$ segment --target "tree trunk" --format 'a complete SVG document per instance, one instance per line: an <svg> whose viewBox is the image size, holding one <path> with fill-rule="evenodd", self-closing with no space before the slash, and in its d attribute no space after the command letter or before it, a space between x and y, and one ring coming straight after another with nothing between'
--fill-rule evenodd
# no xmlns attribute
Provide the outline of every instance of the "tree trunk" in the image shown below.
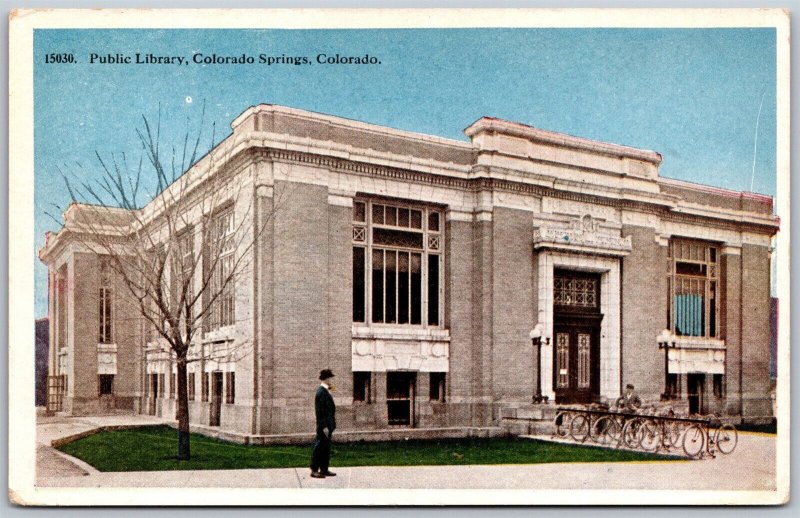
<svg viewBox="0 0 800 518"><path fill-rule="evenodd" d="M185 353L177 358L177 409L178 431L178 460L190 460L190 445L189 436L190 432L189 419L188 397L187 376L187 366Z"/></svg>

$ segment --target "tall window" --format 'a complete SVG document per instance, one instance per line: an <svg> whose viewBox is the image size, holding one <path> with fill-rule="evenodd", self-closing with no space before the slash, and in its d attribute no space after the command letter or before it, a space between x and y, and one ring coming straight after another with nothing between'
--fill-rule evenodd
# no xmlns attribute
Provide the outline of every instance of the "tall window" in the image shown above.
<svg viewBox="0 0 800 518"><path fill-rule="evenodd" d="M201 401L206 402L209 400L209 372L201 372Z"/></svg>
<svg viewBox="0 0 800 518"><path fill-rule="evenodd" d="M212 306L208 316L209 329L214 329L235 324L235 283L233 277L233 273L235 262L234 217L232 206L218 214L212 222L211 243L209 254L209 262L214 268L210 280L209 296L217 298L212 301Z"/></svg>
<svg viewBox="0 0 800 518"><path fill-rule="evenodd" d="M715 245L698 241L679 239L675 239L670 242L669 252L670 256L670 327L677 336L718 337L718 326L719 304L718 249Z"/></svg>
<svg viewBox="0 0 800 518"><path fill-rule="evenodd" d="M195 382L196 376L194 372L187 372L187 387L188 399L192 401L195 400Z"/></svg>
<svg viewBox="0 0 800 518"><path fill-rule="evenodd" d="M228 404L235 404L235 372L225 372L225 402Z"/></svg>
<svg viewBox="0 0 800 518"><path fill-rule="evenodd" d="M99 332L98 343L106 344L113 343L113 298L112 275L111 269L106 260L101 260L100 267L100 282L99 305Z"/></svg>
<svg viewBox="0 0 800 518"><path fill-rule="evenodd" d="M179 303L184 284L186 285L186 302L182 308L178 308L183 319L183 325L188 327L192 318L192 312L191 301L193 296L194 282L193 276L194 260L194 229L190 227L178 237L176 254L178 258L177 264L174 264L173 287L176 303ZM188 308L186 303L189 303Z"/></svg>
<svg viewBox="0 0 800 518"><path fill-rule="evenodd" d="M56 274L56 313L58 334L57 338L58 348L65 348L68 342L67 307L67 273L66 264L60 268Z"/></svg>
<svg viewBox="0 0 800 518"><path fill-rule="evenodd" d="M439 210L425 207L356 200L353 206L353 322L429 326L441 326L441 302L440 289L443 275L441 254L443 248L442 215Z"/></svg>

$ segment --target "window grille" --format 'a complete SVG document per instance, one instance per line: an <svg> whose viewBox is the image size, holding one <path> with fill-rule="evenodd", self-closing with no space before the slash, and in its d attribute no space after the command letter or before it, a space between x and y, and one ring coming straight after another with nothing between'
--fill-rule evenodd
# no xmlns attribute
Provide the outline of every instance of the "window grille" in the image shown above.
<svg viewBox="0 0 800 518"><path fill-rule="evenodd" d="M561 306L567 306L587 308L594 308L598 307L597 292L597 279L588 277L584 278L580 277L564 277L556 276L554 279L554 305Z"/></svg>

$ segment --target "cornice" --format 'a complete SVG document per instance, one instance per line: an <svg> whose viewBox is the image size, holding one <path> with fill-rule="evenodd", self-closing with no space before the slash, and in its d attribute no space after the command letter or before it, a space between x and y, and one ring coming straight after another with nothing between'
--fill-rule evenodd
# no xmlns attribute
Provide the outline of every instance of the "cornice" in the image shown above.
<svg viewBox="0 0 800 518"><path fill-rule="evenodd" d="M496 178L489 176L496 173L519 176L519 171L487 166L475 166L471 177L455 177L428 171L413 170L338 157L328 156L314 152L272 148L261 145L255 140L248 140L245 145L235 146L227 160L204 172L200 178L193 178L189 196L197 188L202 188L206 175L223 174L237 175L256 162L267 160L317 166L338 173L396 180L404 182L455 189L473 193L488 191L501 191L539 197L549 197L653 214L665 221L685 223L772 235L776 233L779 227L775 217L771 223L745 220L743 214L725 213L721 210L716 214L698 214L675 212L680 203L680 197L662 193L656 194L633 190L591 186L595 192L589 193L576 191L587 187L572 181L561 180L530 173L523 179ZM70 241L76 237L71 235L80 229L70 229L68 224L38 252L40 259L47 263ZM146 219L152 220L155 214Z"/></svg>
<svg viewBox="0 0 800 518"><path fill-rule="evenodd" d="M550 185L539 185L505 179L494 178L483 176L466 179L443 176L435 174L355 161L296 151L261 148L259 153L262 158L313 165L329 169L334 172L392 179L435 186L440 186L474 192L498 190L541 197L546 196L573 201L597 204L625 210L632 210L653 214L663 219L678 222L720 227L740 231L749 231L758 233L773 234L778 230L777 224L760 223L749 221L731 221L737 215L699 215L673 212L681 198L666 194L660 194L649 200L623 198L619 196L642 196L647 193L623 189L609 190L606 195L590 194L565 190L553 187L559 183L550 181ZM565 187L570 187L568 182L559 182Z"/></svg>

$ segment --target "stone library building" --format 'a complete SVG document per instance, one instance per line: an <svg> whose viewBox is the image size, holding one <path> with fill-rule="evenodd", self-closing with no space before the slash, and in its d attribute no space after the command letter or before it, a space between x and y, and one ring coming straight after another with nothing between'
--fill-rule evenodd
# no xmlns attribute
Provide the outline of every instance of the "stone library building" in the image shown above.
<svg viewBox="0 0 800 518"><path fill-rule="evenodd" d="M187 210L189 252L223 270L246 254L245 266L204 317L191 346L232 353L189 362L187 386L191 424L247 436L311 433L314 429L314 394L321 368L333 370L338 431L376 431L403 428L464 430L497 426L501 417L538 406L615 401L630 383L645 402L667 400L695 414L717 412L736 421L767 422L773 418L770 373L770 288L772 243L779 227L771 197L660 177L660 153L558 133L486 116L464 129L467 140L450 140L266 103L248 108L231 123L233 133L187 171L196 178L186 198L216 187L214 176L245 186L214 215L222 229L250 228L252 246L215 248L216 259L194 246L192 212ZM172 352L137 312L139 308L103 255L86 244L86 228L98 207L74 202L65 212L62 230L49 234L39 257L48 266L50 339L48 408L71 415L128 412L175 418L177 365ZM95 226L124 241L139 236L122 209L108 209L119 217ZM141 210L169 210L152 202Z"/></svg>

